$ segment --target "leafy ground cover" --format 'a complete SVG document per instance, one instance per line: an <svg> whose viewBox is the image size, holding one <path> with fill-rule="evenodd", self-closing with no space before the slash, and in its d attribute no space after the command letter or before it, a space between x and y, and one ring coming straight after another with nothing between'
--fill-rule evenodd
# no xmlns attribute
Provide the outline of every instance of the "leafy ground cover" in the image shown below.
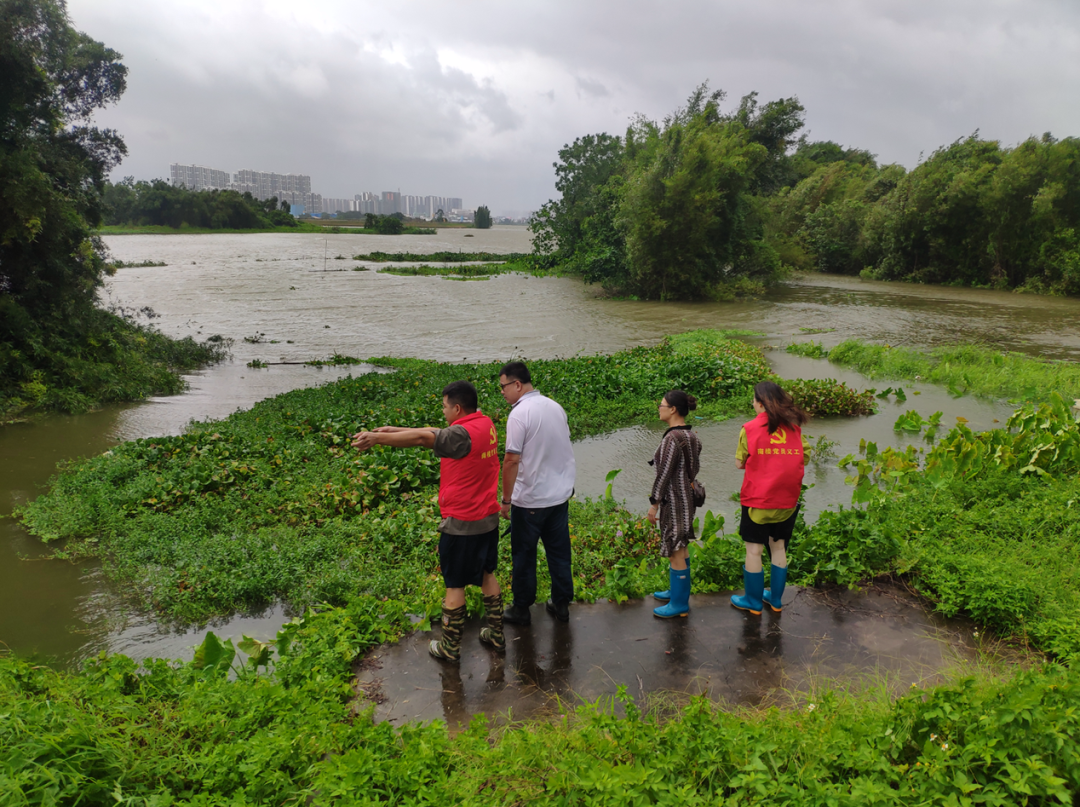
<svg viewBox="0 0 1080 807"><path fill-rule="evenodd" d="M274 675L256 673L249 661L232 681L225 679L228 654L214 653L185 666L149 661L142 670L125 656L98 657L79 675L60 674L10 657L0 657L0 783L6 804L259 805L342 804L735 805L753 803L865 805L936 804L1070 804L1080 785L1080 680L1075 670L1054 666L1022 672L1012 679L969 678L929 691L916 690L894 701L824 689L792 709L729 713L701 698L671 720L622 694L625 717L615 717L609 703L579 709L564 721L524 723L493 732L482 718L452 739L441 724L391 727L351 713L350 657L404 627L401 614L370 598L361 598L347 608L312 614L290 627Z"/></svg>

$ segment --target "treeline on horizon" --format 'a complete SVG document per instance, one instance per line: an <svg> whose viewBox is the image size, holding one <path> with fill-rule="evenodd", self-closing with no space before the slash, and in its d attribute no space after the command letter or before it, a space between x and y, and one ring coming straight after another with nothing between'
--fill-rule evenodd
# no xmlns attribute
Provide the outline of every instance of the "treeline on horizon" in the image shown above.
<svg viewBox="0 0 1080 807"><path fill-rule="evenodd" d="M192 191L182 186L175 186L161 179L150 181L135 181L133 177L127 177L118 183L106 182L103 189L104 225L157 226L215 229L270 229L276 227L298 227L298 222L291 214L288 202L279 202L276 197L261 201L253 197L249 192L241 193L231 190Z"/></svg>
<svg viewBox="0 0 1080 807"><path fill-rule="evenodd" d="M881 279L1080 295L1080 139L1030 138L1012 149L974 134L937 150L910 172L896 164L880 165L869 151L801 137L805 110L796 97L760 104L756 92L743 97L735 111L722 112L723 91L710 91L706 83L695 89L685 105L658 122L638 115L622 137L603 134L582 136L560 150L555 169L559 199L547 202L533 219L535 260L542 267L577 274L616 293L651 299L727 299L740 292L760 291L792 270L832 272Z"/></svg>

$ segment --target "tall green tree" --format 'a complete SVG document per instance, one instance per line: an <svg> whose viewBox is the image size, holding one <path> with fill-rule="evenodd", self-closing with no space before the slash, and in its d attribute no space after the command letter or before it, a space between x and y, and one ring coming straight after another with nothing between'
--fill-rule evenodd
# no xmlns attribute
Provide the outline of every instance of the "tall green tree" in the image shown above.
<svg viewBox="0 0 1080 807"><path fill-rule="evenodd" d="M492 217L488 207L484 205L478 207L474 215L474 226L479 229L489 229L492 225Z"/></svg>
<svg viewBox="0 0 1080 807"><path fill-rule="evenodd" d="M755 181L757 170L768 161L768 149L753 141L745 127L736 121L724 121L716 108L716 99L710 99L687 119L680 116L669 119L654 148L642 148L634 165L628 172L617 221L626 241L627 278L635 294L653 299L693 299L705 297L736 278L771 274L775 261L765 257L751 218L748 192ZM696 97L692 96L687 108L694 109Z"/></svg>
<svg viewBox="0 0 1080 807"><path fill-rule="evenodd" d="M0 323L0 336L17 350L27 348L26 341L42 329L75 335L86 328L106 266L101 244L92 233L102 220L102 194L106 174L127 151L118 133L89 125L94 111L116 101L124 91L127 71L118 53L72 28L62 0L5 0L0 6Z"/></svg>
<svg viewBox="0 0 1080 807"><path fill-rule="evenodd" d="M221 357L222 341L218 337L216 350L188 339L176 341L97 307L97 293L108 270L103 243L93 234L103 219L105 177L126 151L117 133L90 125L93 111L117 100L125 89L126 73L119 54L72 27L62 0L0 0L0 422L32 407L79 411L106 401L138 399L150 394L179 392L185 386L178 372ZM125 182L116 199L128 203L134 195L133 182Z"/></svg>

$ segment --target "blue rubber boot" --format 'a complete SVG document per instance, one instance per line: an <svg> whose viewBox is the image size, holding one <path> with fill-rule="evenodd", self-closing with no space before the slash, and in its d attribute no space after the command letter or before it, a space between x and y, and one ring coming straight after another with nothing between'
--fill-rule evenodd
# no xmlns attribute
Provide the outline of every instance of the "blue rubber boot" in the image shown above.
<svg viewBox="0 0 1080 807"><path fill-rule="evenodd" d="M671 597L670 583L671 575L674 571L669 567L669 589L667 590L654 592L652 595L655 599L665 602L669 601ZM687 558L687 569L690 570L690 560Z"/></svg>
<svg viewBox="0 0 1080 807"><path fill-rule="evenodd" d="M782 609L782 598L786 584L787 568L772 565L770 576L770 588L764 590L763 597L763 602L767 605L775 612L779 613Z"/></svg>
<svg viewBox="0 0 1080 807"><path fill-rule="evenodd" d="M670 570L670 587L671 597L667 604L654 609L654 615L661 618L686 617L689 611L689 599L691 584L691 576L690 567L683 570Z"/></svg>
<svg viewBox="0 0 1080 807"><path fill-rule="evenodd" d="M750 573L744 568L744 595L736 595L731 597L731 604L738 609L749 611L759 616L763 607L764 579L764 572Z"/></svg>

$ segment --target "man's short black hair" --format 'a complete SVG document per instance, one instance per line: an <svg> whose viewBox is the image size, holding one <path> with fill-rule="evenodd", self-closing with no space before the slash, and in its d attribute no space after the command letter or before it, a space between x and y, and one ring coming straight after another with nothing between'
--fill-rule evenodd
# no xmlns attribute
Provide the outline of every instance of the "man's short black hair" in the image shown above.
<svg viewBox="0 0 1080 807"><path fill-rule="evenodd" d="M520 361L513 361L504 365L500 371L500 376L504 376L509 380L515 380L525 384L531 384L531 375L526 365Z"/></svg>
<svg viewBox="0 0 1080 807"><path fill-rule="evenodd" d="M460 380L452 382L444 387L442 393L450 405L459 405L468 415L478 410L478 394L473 384L467 381Z"/></svg>

